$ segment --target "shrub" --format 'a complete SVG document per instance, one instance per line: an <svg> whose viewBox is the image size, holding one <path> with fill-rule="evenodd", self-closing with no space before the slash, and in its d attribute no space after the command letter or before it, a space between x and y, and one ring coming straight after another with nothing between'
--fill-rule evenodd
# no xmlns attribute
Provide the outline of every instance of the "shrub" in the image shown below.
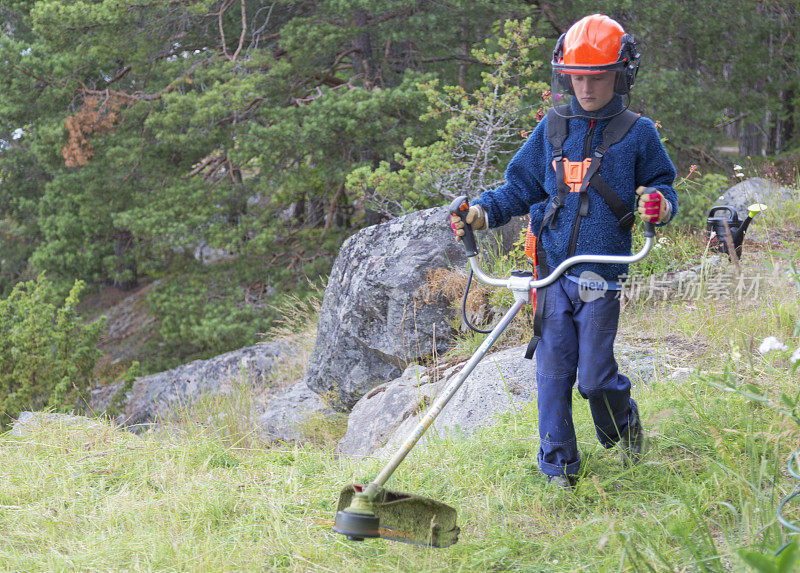
<svg viewBox="0 0 800 573"><path fill-rule="evenodd" d="M718 173L707 173L698 178L691 178L693 171L675 185L678 195L679 206L678 211L670 225L674 227L687 227L695 229L701 229L705 227L708 211L725 191L728 185L728 177Z"/></svg>
<svg viewBox="0 0 800 573"><path fill-rule="evenodd" d="M58 411L68 411L84 403L88 396L93 370L102 353L96 347L105 323L104 318L85 325L76 314L76 307L85 283L76 280L65 300L57 295L54 285L42 274L36 280L18 284L7 298L0 301L0 428L23 410L39 410L46 408Z"/></svg>

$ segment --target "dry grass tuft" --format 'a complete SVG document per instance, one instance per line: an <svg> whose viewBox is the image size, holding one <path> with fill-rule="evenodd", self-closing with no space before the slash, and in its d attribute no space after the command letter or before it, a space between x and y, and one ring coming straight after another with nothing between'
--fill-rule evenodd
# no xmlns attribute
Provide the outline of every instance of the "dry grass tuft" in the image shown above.
<svg viewBox="0 0 800 573"><path fill-rule="evenodd" d="M428 271L423 289L423 295L422 302L429 303L441 296L460 307L468 277L457 271L443 268ZM489 310L489 298L494 290L473 280L467 300L467 310L473 315L485 315Z"/></svg>
<svg viewBox="0 0 800 573"><path fill-rule="evenodd" d="M288 296L280 306L275 308L280 318L276 320L276 324L266 332L262 334L265 342L277 342L286 344L292 348L292 352L287 354L275 367L269 378L277 389L285 389L304 378L307 363L316 342L318 318L324 292L324 286L315 286L313 295L305 299L295 295Z"/></svg>

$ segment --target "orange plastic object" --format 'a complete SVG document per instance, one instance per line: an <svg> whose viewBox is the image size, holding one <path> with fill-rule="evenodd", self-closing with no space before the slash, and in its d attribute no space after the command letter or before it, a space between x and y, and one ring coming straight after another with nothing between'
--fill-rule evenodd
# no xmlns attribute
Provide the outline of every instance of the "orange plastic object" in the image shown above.
<svg viewBox="0 0 800 573"><path fill-rule="evenodd" d="M537 237L529 227L526 233L524 253L533 261L533 278L537 279L537 272L538 260L536 248L537 244ZM530 294L529 301L532 305L535 313L537 297L536 289L532 289Z"/></svg>
<svg viewBox="0 0 800 573"><path fill-rule="evenodd" d="M591 158L587 158L579 162L570 161L566 159L562 160L564 165L565 181L570 188L570 192L579 192L583 178L591 163ZM556 163L554 160L552 163L554 169L556 169Z"/></svg>
<svg viewBox="0 0 800 573"><path fill-rule="evenodd" d="M538 264L536 252L537 238L534 234L530 228L529 228L526 233L524 252L524 254L532 260L534 264L534 266Z"/></svg>

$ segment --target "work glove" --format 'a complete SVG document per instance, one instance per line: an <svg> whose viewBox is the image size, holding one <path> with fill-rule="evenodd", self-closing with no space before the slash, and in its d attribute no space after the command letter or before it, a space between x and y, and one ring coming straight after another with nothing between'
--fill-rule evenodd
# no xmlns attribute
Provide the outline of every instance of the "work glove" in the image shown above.
<svg viewBox="0 0 800 573"><path fill-rule="evenodd" d="M640 186L636 190L637 196L639 194L638 211L642 219L651 223L664 223L670 220L672 210L671 205L657 189L649 187Z"/></svg>
<svg viewBox="0 0 800 573"><path fill-rule="evenodd" d="M483 230L487 228L487 218L485 212L481 206L477 205L471 205L466 216L466 222L471 226L473 230ZM451 226L456 236L456 240L459 242L465 233L464 224L459 216L451 214L450 217Z"/></svg>

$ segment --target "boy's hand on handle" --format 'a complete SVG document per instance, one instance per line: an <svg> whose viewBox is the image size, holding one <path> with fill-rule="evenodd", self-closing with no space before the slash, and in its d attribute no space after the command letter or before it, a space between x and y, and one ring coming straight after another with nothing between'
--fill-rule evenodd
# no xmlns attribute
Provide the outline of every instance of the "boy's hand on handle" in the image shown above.
<svg viewBox="0 0 800 573"><path fill-rule="evenodd" d="M651 223L663 223L669 221L671 214L671 205L657 189L649 187L640 186L636 190L637 196L639 194L638 211L642 219Z"/></svg>
<svg viewBox="0 0 800 573"><path fill-rule="evenodd" d="M471 226L473 230L481 230L486 229L486 217L482 208L477 205L469 206L468 212L465 218L467 223ZM451 214L450 219L451 226L456 236L456 239L460 241L465 234L464 225L463 221L457 215Z"/></svg>

